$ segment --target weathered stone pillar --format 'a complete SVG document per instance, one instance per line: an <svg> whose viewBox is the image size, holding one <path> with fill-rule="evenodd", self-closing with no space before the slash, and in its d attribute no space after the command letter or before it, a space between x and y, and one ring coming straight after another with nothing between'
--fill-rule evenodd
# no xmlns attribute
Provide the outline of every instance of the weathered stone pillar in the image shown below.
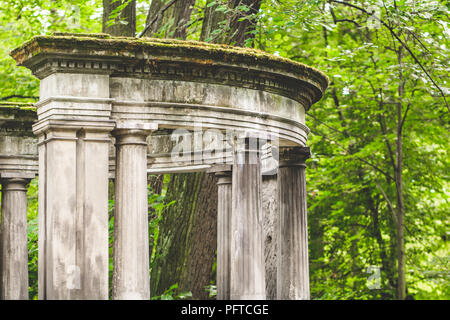
<svg viewBox="0 0 450 320"><path fill-rule="evenodd" d="M54 123L50 121L36 124L35 131L39 138L39 283L39 299L108 299L108 151L110 140L109 133L113 127L112 123L89 123L75 125L65 122Z"/></svg>
<svg viewBox="0 0 450 320"><path fill-rule="evenodd" d="M231 249L231 268L230 299L248 299L261 300L265 299L265 275L264 258L263 235L263 219L261 197L261 186L262 182L261 169L261 158L257 138L245 138L241 149L238 144L238 149L235 153L234 158L232 180L232 213L231 224L232 228Z"/></svg>
<svg viewBox="0 0 450 320"><path fill-rule="evenodd" d="M278 172L278 190L279 198L278 203L279 207L278 248L277 289L277 299L306 300L310 299L308 253L308 236L306 206L306 197L305 160L310 156L310 151L308 147L296 147L292 148L282 148L280 151L280 166Z"/></svg>
<svg viewBox="0 0 450 320"><path fill-rule="evenodd" d="M17 178L2 178L0 182L2 186L1 218L0 259L0 299L7 300L28 300L28 258L27 235L27 185L32 177L21 177L19 173Z"/></svg>
<svg viewBox="0 0 450 320"><path fill-rule="evenodd" d="M230 272L231 234L232 236L231 225L232 199L232 165L218 165L209 170L210 173L215 173L217 178L218 192L217 228L217 265L216 272L217 300L230 300Z"/></svg>
<svg viewBox="0 0 450 320"><path fill-rule="evenodd" d="M118 124L113 134L116 139L116 167L115 190L115 223L113 293L113 299L150 299L149 258L148 219L147 186L147 146L146 137L157 128L149 124L134 125L130 124Z"/></svg>

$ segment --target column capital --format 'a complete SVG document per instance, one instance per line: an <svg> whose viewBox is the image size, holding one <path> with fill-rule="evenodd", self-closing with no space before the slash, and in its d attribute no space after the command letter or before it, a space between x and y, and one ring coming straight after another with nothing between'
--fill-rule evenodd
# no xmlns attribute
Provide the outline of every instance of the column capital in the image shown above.
<svg viewBox="0 0 450 320"><path fill-rule="evenodd" d="M221 165L217 165L211 166L208 170L207 168L207 173L214 174L217 176L222 175L222 174L225 175L231 174L232 170L232 165L229 165L223 164Z"/></svg>
<svg viewBox="0 0 450 320"><path fill-rule="evenodd" d="M311 155L310 148L308 147L279 147L279 167L299 166L306 167L305 162Z"/></svg>
<svg viewBox="0 0 450 320"><path fill-rule="evenodd" d="M154 131L158 129L158 125L155 123L143 123L124 121L118 121L115 128L111 133L116 139L116 145L127 145L131 144L138 145L147 145L146 138Z"/></svg>
<svg viewBox="0 0 450 320"><path fill-rule="evenodd" d="M0 178L0 182L2 185L2 191L22 191L26 192L27 190L27 184L32 180L29 178Z"/></svg>
<svg viewBox="0 0 450 320"><path fill-rule="evenodd" d="M231 184L232 182L232 165L217 165L213 166L207 170L207 173L212 174L213 174L218 178L217 183L217 185Z"/></svg>
<svg viewBox="0 0 450 320"><path fill-rule="evenodd" d="M0 172L0 182L2 185L2 190L7 191L5 190L12 191L27 191L26 185L35 177L35 173L25 172Z"/></svg>

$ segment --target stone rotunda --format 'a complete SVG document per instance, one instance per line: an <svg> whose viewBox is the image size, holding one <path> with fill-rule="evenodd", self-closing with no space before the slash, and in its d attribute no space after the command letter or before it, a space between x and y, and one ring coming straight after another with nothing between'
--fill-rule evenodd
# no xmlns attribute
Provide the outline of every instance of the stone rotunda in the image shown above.
<svg viewBox="0 0 450 320"><path fill-rule="evenodd" d="M266 299L262 196L262 175L277 175L278 205L276 297L280 299L309 299L308 242L306 203L305 160L311 155L306 141L309 130L305 124L305 112L321 98L328 84L328 77L314 68L256 50L188 41L113 37L103 34L56 34L52 36L36 36L11 53L18 65L30 69L40 81L40 100L32 108L15 104L0 105L0 180L2 187L1 228L1 299L28 299L26 195L27 183L37 175L39 179L39 299L108 299L108 182L113 178L115 185L115 207L113 299L150 299L147 186L147 174L206 171L217 176L218 190L217 299Z"/></svg>

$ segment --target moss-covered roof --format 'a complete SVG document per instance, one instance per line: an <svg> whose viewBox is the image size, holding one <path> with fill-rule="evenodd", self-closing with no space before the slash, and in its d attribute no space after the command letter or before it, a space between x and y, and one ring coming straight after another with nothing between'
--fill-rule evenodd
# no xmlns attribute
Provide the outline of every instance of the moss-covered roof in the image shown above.
<svg viewBox="0 0 450 320"><path fill-rule="evenodd" d="M121 76L151 77L171 80L192 81L224 84L267 91L286 96L303 104L307 109L321 98L329 83L327 76L313 67L259 50L205 42L168 39L115 37L105 34L87 34L57 33L50 36L36 36L11 52L12 56L18 64L30 68L37 77L43 78L54 72L94 72L114 74Z"/></svg>
<svg viewBox="0 0 450 320"><path fill-rule="evenodd" d="M328 77L318 70L314 68L293 60L273 55L257 49L237 47L223 44L216 44L197 41L190 41L171 39L143 38L121 37L113 37L107 34L97 34L55 33L54 35L48 36L36 36L26 42L21 46L15 49L10 53L20 66L27 60L43 51L50 52L54 49L68 48L95 49L101 50L106 55L111 54L113 50L118 54L122 54L126 56L126 52L134 54L138 51L145 51L150 52L154 49L167 49L167 53L190 56L189 55L194 53L204 55L207 63L207 57L220 59L225 62L235 62L239 61L261 65L286 68L293 72L297 72L311 74L323 79L325 87L328 85Z"/></svg>

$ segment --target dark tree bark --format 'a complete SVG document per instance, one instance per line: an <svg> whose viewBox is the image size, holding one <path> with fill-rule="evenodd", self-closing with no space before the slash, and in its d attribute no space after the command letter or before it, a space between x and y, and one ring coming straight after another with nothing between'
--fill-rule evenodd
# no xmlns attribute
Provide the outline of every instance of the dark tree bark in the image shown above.
<svg viewBox="0 0 450 320"><path fill-rule="evenodd" d="M195 0L173 0L169 2L162 0L153 0L146 20L146 29L141 36L151 37L162 31L165 38L170 38L185 39L187 35L187 28L195 2Z"/></svg>
<svg viewBox="0 0 450 320"><path fill-rule="evenodd" d="M166 193L166 202L177 201L165 212L160 225L160 232L156 250L156 254L151 273L151 286L152 296L159 295L175 283L178 283L178 292L191 291L194 299L208 299L208 293L205 288L215 276L213 269L216 247L217 190L215 178L204 173L173 174Z"/></svg>
<svg viewBox="0 0 450 320"><path fill-rule="evenodd" d="M256 24L256 20L255 16L259 10L261 5L261 0L233 0L231 6L236 9L240 5L244 5L248 7L249 11L247 12L237 10L233 16L231 20L230 27L230 31L228 39L228 44L231 44L239 46L244 46L246 40L255 37L250 32L254 30Z"/></svg>
<svg viewBox="0 0 450 320"><path fill-rule="evenodd" d="M121 0L114 2L111 0L103 0L103 32L115 36L121 36L134 37L136 32L136 1L132 0L120 13L116 19L114 24L108 27L108 22L113 11L115 9L126 2L128 0Z"/></svg>
<svg viewBox="0 0 450 320"><path fill-rule="evenodd" d="M218 3L212 6L207 5L213 0L208 0L204 12L203 22L200 39L202 41L206 41L218 43L225 43L226 39L225 34L222 32L216 35L212 33L216 30L221 30L221 22L225 22L227 17L224 12L216 10L219 5Z"/></svg>

